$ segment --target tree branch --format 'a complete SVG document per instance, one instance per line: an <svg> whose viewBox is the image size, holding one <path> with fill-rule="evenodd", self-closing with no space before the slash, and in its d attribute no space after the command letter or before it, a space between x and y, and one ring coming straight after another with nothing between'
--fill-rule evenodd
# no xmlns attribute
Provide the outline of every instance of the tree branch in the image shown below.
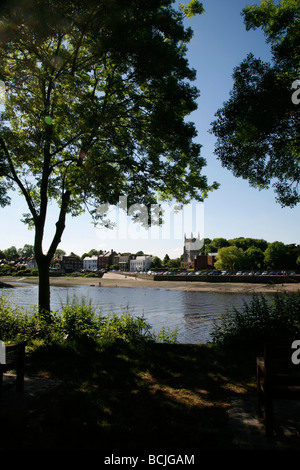
<svg viewBox="0 0 300 470"><path fill-rule="evenodd" d="M1 136L0 139L0 143L1 147L4 151L9 163L9 165L12 175L11 179L18 185L24 195L25 198L30 211L35 221L36 220L38 216L34 206L31 198L28 192L22 182L19 178L15 170L13 163L6 145L4 140Z"/></svg>
<svg viewBox="0 0 300 470"><path fill-rule="evenodd" d="M65 148L76 140L82 133L83 132L80 132L77 134L65 144L60 147L56 150L54 152L50 153L50 157L52 157L56 155L61 152Z"/></svg>

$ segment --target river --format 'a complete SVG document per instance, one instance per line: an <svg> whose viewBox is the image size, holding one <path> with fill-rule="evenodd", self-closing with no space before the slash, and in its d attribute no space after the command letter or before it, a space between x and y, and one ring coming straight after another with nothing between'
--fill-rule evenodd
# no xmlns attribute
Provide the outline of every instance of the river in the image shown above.
<svg viewBox="0 0 300 470"><path fill-rule="evenodd" d="M177 328L177 342L182 343L208 343L211 339L214 322L219 320L227 311L231 311L233 307L240 308L245 301L250 301L252 297L248 294L240 294L208 292L189 292L181 290L172 290L157 288L104 287L81 285L76 285L65 287L51 286L51 307L53 311L59 311L62 305L69 303L75 298L80 302L84 299L89 302L99 311L103 314L113 313L120 315L126 311L135 316L143 316L152 327L153 332L159 332L162 326L171 331ZM7 297L12 305L20 306L29 311L31 307L37 305L38 291L37 285L21 284L16 288L1 289L0 295Z"/></svg>

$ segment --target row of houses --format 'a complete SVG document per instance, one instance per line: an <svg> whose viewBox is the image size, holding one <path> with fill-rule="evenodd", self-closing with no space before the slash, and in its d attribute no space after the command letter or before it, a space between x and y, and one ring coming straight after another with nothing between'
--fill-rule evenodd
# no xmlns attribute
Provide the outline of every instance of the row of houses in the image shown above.
<svg viewBox="0 0 300 470"><path fill-rule="evenodd" d="M134 272L145 271L150 268L152 261L152 256L140 256L129 254L120 254L112 250L98 255L88 256L83 259L75 256L63 256L59 259L54 260L51 264L52 269L60 270L67 273L85 270L86 271L96 271L105 270L110 266L115 266L121 271L127 271Z"/></svg>
<svg viewBox="0 0 300 470"><path fill-rule="evenodd" d="M84 271L98 271L105 270L109 267L114 266L121 271L140 272L144 272L150 269L152 262L152 255L134 255L129 253L125 254L118 253L112 250L93 256L87 256L82 259L77 256L67 256L65 255L53 260L49 269L64 273L68 273ZM181 267L185 269L201 270L202 269L213 268L217 253L211 253L207 255L202 255L201 250L203 244L199 236L194 238L191 233L191 238L184 237L184 246ZM37 267L34 258L28 259L21 259L17 262L28 267Z"/></svg>
<svg viewBox="0 0 300 470"><path fill-rule="evenodd" d="M99 255L87 256L83 259L77 256L68 256L64 255L51 261L50 270L63 273L68 273L84 271L99 271L104 270L113 265L121 271L126 271L137 272L146 271L150 268L152 261L152 256L144 255L142 256L130 254L123 254L117 253L113 250L110 250ZM30 257L23 257L7 263L19 268L22 267L33 268L37 268L37 264L34 258Z"/></svg>
<svg viewBox="0 0 300 470"><path fill-rule="evenodd" d="M25 267L30 269L33 268L37 268L37 264L34 257L20 257L13 260L6 260L4 259L0 260L0 266L3 265L8 265L13 266L17 268Z"/></svg>
<svg viewBox="0 0 300 470"><path fill-rule="evenodd" d="M98 255L88 256L82 259L76 256L63 256L58 259L53 260L51 264L51 269L59 270L66 273L82 271L98 271L105 270L110 266L115 266L121 271L127 271L134 272L145 271L150 268L152 261L152 256L146 256L148 255L141 256L129 254L123 254L117 253L113 250Z"/></svg>

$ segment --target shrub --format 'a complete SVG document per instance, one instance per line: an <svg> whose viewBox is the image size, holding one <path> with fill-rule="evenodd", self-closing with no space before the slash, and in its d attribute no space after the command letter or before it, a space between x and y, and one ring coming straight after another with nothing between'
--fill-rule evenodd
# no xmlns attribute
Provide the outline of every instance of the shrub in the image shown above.
<svg viewBox="0 0 300 470"><path fill-rule="evenodd" d="M6 342L35 338L33 343L37 346L55 345L61 347L70 347L78 351L86 348L97 347L104 349L113 346L127 345L134 348L154 341L167 342L175 342L175 333L168 334L163 328L158 336L151 332L152 328L143 317L131 316L127 311L120 315L111 314L105 316L98 312L83 298L80 304L75 297L65 305L61 307L61 312L53 312L51 324L45 323L34 309L32 313L28 314L17 308L12 308L6 300L0 297L0 335L0 339Z"/></svg>
<svg viewBox="0 0 300 470"><path fill-rule="evenodd" d="M265 341L279 341L294 338L300 335L300 292L293 294L276 294L272 299L268 299L263 295L253 295L252 300L248 303L244 302L244 307L240 310L234 308L233 312L227 312L220 321L215 322L212 334L213 342L224 345L236 345L248 347L260 347Z"/></svg>
<svg viewBox="0 0 300 470"><path fill-rule="evenodd" d="M115 344L121 344L121 343L136 347L142 343L155 341L151 331L151 327L143 317L136 316L132 316L125 311L122 315L118 316L115 314L111 314L101 318L102 323L98 333L98 339L103 348Z"/></svg>
<svg viewBox="0 0 300 470"><path fill-rule="evenodd" d="M57 321L59 324L63 335L70 340L78 339L84 337L84 336L94 338L96 339L97 335L98 328L100 323L100 316L96 317L96 312L88 305L68 305L63 307L60 315L58 316Z"/></svg>
<svg viewBox="0 0 300 470"><path fill-rule="evenodd" d="M6 276L4 275L9 275L13 272L15 271L13 269L12 271L12 266L9 265L9 264L5 264L0 266L0 275Z"/></svg>
<svg viewBox="0 0 300 470"><path fill-rule="evenodd" d="M26 267L27 266L23 266L19 268L18 269L15 274L17 276L31 276L32 274L32 270Z"/></svg>
<svg viewBox="0 0 300 470"><path fill-rule="evenodd" d="M177 341L177 337L178 331L177 327L176 329L172 331L168 330L164 327L162 327L160 331L156 336L155 334L155 340L156 342L169 343L176 343Z"/></svg>
<svg viewBox="0 0 300 470"><path fill-rule="evenodd" d="M25 313L19 308L13 308L10 304L7 299L0 297L0 338L5 342L15 342L30 338L34 336L40 328L40 322L37 314L35 311L30 314Z"/></svg>

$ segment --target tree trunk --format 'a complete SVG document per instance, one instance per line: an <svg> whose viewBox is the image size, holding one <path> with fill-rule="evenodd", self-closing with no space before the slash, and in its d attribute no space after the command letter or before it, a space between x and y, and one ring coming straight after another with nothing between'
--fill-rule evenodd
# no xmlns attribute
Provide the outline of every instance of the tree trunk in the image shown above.
<svg viewBox="0 0 300 470"><path fill-rule="evenodd" d="M47 254L43 255L42 245L46 211L44 217L45 218L36 218L35 223L35 255L39 273L39 296L38 300L39 310L39 316L49 323L52 320L50 300L50 282L49 269L51 261L55 254L57 247L61 241L61 237L65 228L65 222L67 210L70 199L70 191L64 191L62 198L62 202L58 220L56 224L56 230L51 244Z"/></svg>
<svg viewBox="0 0 300 470"><path fill-rule="evenodd" d="M48 322L51 321L50 290L49 264L49 262L46 256L44 256L36 263L38 264L39 278L39 291L38 296L39 316Z"/></svg>

